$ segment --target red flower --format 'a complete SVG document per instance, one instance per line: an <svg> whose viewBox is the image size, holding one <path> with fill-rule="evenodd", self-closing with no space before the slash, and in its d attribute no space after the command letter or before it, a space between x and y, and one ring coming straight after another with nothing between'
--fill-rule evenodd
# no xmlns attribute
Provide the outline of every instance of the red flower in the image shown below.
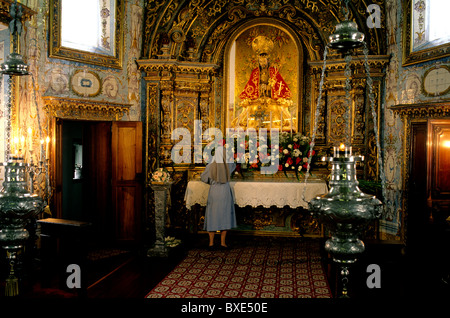
<svg viewBox="0 0 450 318"><path fill-rule="evenodd" d="M290 157L286 160L286 164L287 163L290 165L294 164L293 163L293 161L291 157Z"/></svg>
<svg viewBox="0 0 450 318"><path fill-rule="evenodd" d="M296 165L298 165L301 161L300 157L297 157L296 160Z"/></svg>
<svg viewBox="0 0 450 318"><path fill-rule="evenodd" d="M282 171L283 170L283 166L282 165L278 165L278 171Z"/></svg>

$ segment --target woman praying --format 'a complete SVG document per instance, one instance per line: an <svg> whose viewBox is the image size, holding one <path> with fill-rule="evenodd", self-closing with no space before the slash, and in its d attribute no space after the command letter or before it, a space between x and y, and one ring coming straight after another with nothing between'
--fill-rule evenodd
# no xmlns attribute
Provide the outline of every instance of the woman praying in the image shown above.
<svg viewBox="0 0 450 318"><path fill-rule="evenodd" d="M210 184L210 186L205 214L204 230L208 231L209 239L209 248L213 250L215 232L221 231L221 240L220 247L224 249L228 247L226 243L226 236L229 229L236 227L236 220L234 204L234 197L229 183L231 175L237 165L234 162L230 163L226 163L223 146L218 146L215 151L212 161L208 163L204 171L201 176L201 180L206 183Z"/></svg>

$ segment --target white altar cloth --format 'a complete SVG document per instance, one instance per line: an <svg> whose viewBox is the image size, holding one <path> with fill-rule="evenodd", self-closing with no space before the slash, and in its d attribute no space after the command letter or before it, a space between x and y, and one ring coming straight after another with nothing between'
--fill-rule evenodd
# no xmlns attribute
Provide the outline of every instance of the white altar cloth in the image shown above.
<svg viewBox="0 0 450 318"><path fill-rule="evenodd" d="M249 206L253 207L262 206L266 208L273 206L280 208L287 206L294 208L307 208L309 201L318 195L324 194L328 192L327 183L323 180L317 179L307 180L307 184L303 181L294 181L278 182L258 180L259 181L231 181L230 185L234 194L235 204L241 207ZM188 182L187 188L185 194L185 201L187 209L189 209L196 204L206 207L209 189L209 185L201 181L194 180ZM305 188L305 200L303 200L303 192Z"/></svg>

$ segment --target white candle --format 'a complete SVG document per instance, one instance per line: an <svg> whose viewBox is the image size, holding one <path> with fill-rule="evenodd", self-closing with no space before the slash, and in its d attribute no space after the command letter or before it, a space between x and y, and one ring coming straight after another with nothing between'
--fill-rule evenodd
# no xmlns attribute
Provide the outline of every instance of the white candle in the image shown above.
<svg viewBox="0 0 450 318"><path fill-rule="evenodd" d="M49 145L50 139L47 135L46 140L46 152L45 156L46 155L45 159L49 158Z"/></svg>

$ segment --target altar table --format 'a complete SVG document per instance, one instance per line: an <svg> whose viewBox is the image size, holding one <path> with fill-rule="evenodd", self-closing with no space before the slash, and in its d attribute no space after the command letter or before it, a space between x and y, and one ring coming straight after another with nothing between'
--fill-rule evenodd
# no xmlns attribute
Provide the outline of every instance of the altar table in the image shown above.
<svg viewBox="0 0 450 318"><path fill-rule="evenodd" d="M230 185L234 195L236 205L240 207L250 206L255 207L261 206L265 208L269 208L273 206L280 208L287 206L294 209L299 208L308 208L308 202L318 195L324 194L328 192L327 183L321 179L309 179L306 183L302 180L291 181L280 179L282 181L248 180L231 181ZM188 182L187 188L185 194L185 202L188 210L197 203L201 206L206 206L209 189L209 185L199 180L193 180Z"/></svg>

